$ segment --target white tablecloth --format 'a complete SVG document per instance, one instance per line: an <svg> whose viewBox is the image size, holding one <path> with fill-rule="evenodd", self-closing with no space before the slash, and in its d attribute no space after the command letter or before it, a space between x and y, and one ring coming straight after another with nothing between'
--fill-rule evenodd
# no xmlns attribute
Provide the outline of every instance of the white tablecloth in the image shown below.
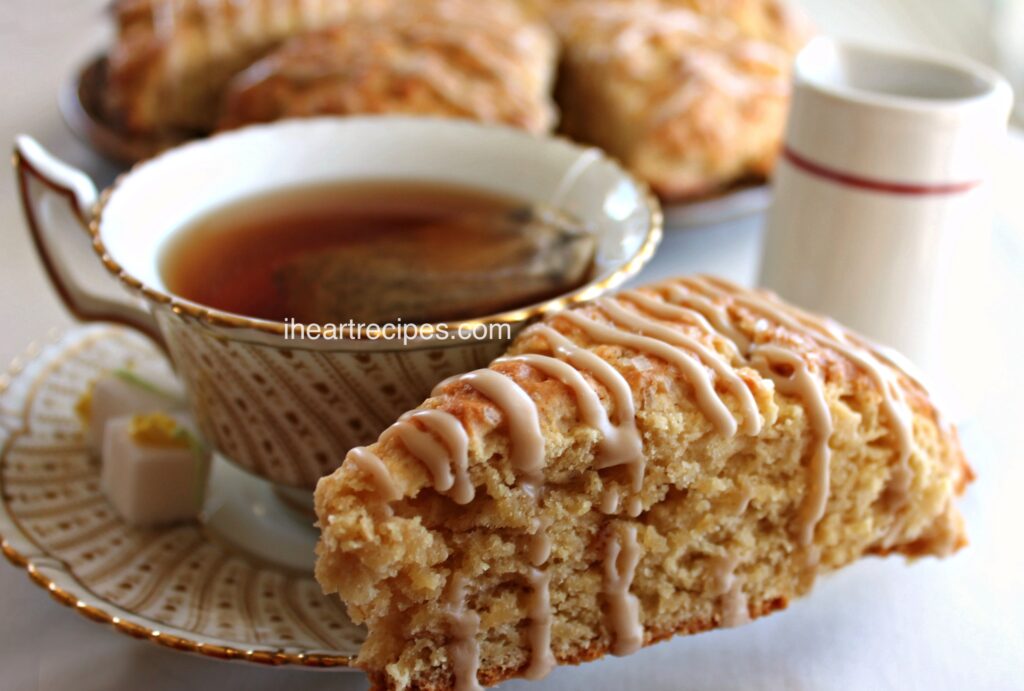
<svg viewBox="0 0 1024 691"><path fill-rule="evenodd" d="M864 561L819 582L812 596L747 627L673 640L623 659L609 659L574 669L559 669L541 683L511 682L504 688L546 690L586 688L596 691L691 689L1024 689L1024 465L1024 360L1017 352L1024 337L1024 137L1016 135L999 174L999 219L996 273L1001 289L993 295L1003 319L1000 344L984 344L984 358L1001 358L1003 376L994 384L983 410L961 428L964 445L980 476L962 502L973 543L949 561L926 560L909 566L897 559ZM0 562L0 689L60 691L197 688L222 691L294 688L363 689L367 683L361 675L264 669L185 655L123 637L56 604L18 570ZM28 131L63 156L107 179L113 173L67 134L56 113L54 92L71 67L101 43L100 0L5 1L0 20L0 139L9 142L17 131ZM0 191L0 362L9 362L33 340L70 323L42 275L23 228L10 175ZM718 273L745 282L753 278L759 253L760 219L754 218L710 228L670 233L644 278L698 271Z"/></svg>

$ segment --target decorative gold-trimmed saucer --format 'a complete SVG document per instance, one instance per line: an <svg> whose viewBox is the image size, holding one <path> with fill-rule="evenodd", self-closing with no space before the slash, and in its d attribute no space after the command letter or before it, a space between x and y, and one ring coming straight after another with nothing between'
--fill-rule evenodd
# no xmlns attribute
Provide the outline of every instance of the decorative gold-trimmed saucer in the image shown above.
<svg viewBox="0 0 1024 691"><path fill-rule="evenodd" d="M270 486L219 459L215 460L207 502L201 522L148 530L134 529L121 520L100 490L99 465L87 452L73 406L87 385L101 373L133 362L159 365L163 359L145 339L121 328L92 326L75 329L54 342L30 351L28 363L16 362L10 373L0 378L0 534L3 554L58 600L94 621L110 624L118 631L180 650L255 663L348 669L364 636L364 630L351 623L337 599L325 597L311 575L312 547L315 539L310 516L280 503Z"/></svg>

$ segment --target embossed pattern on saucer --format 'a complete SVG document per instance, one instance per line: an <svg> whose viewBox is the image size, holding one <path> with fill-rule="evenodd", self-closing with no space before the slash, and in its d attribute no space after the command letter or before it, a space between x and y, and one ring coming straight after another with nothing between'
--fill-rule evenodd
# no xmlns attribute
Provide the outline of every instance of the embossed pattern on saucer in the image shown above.
<svg viewBox="0 0 1024 691"><path fill-rule="evenodd" d="M162 357L146 340L121 328L94 326L76 329L53 343L31 350L28 364L15 363L9 374L0 378L0 533L4 555L56 598L94 621L110 624L123 633L185 651L264 664L347 668L357 653L365 631L351 623L338 601L324 596L311 574L291 571L261 562L215 539L199 523L143 530L130 527L117 516L99 488L99 464L88 456L73 408L88 383L106 370Z"/></svg>

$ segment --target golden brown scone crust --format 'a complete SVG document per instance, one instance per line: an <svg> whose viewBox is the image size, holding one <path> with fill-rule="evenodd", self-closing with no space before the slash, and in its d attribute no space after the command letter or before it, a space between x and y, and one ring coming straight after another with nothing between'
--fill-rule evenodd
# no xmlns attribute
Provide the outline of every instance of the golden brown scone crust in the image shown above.
<svg viewBox="0 0 1024 691"><path fill-rule="evenodd" d="M143 134L173 131L201 134L214 130L220 117L225 88L232 78L290 38L353 22L423 21L425 25L462 24L467 44L481 44L473 35L480 26L524 41L523 71L547 80L554 67L555 49L540 17L514 0L258 0L122 0L113 6L117 38L109 53L105 106L110 118L126 131ZM513 82L507 100L514 100L521 83ZM493 54L496 50L493 45L484 48ZM544 60L543 70L536 66Z"/></svg>
<svg viewBox="0 0 1024 691"><path fill-rule="evenodd" d="M516 4L503 0L436 0L375 19L349 21L324 31L298 36L242 73L229 84L221 125L226 128L289 117L336 114L400 113L460 117L515 126L540 134L552 129L556 113L550 97L557 51L554 35L543 22L527 17Z"/></svg>
<svg viewBox="0 0 1024 691"><path fill-rule="evenodd" d="M802 34L784 29L789 20L775 19L774 3L747 1L721 4L733 12L690 9L702 3L664 0L602 0L590 2L557 2L549 15L565 46L557 101L563 104L563 131L574 138L600 146L624 161L631 170L650 184L666 200L675 201L711 194L739 181L762 178L770 172L779 149L789 101L789 83L793 46L802 43Z"/></svg>
<svg viewBox="0 0 1024 691"><path fill-rule="evenodd" d="M743 37L761 40L781 46L794 53L806 43L813 30L808 18L802 13L783 0L521 0L540 12L553 17L575 5L589 5L612 4L642 6L661 5L662 7L689 10L708 20L729 22L735 25L738 31Z"/></svg>
<svg viewBox="0 0 1024 691"><path fill-rule="evenodd" d="M425 463L392 434L368 448L380 458L400 498L385 502L377 481L350 459L317 486L316 507L322 532L316 576L327 592L339 593L354 620L368 625L369 635L358 660L380 689L453 689L452 630L446 616L445 591L455 578L468 580L466 605L479 615L480 682L489 685L523 673L531 658L526 579L532 567L525 554L543 524L553 547L545 568L550 578L551 648L559 664L574 664L608 654L616 640L605 614L609 605L602 564L610 536L635 528L641 557L629 591L638 598L645 646L675 634L704 631L733 621L728 600L736 594L750 618L768 614L809 591L816 577L870 554L949 555L967 543L955 500L972 478L953 429L941 420L922 386L868 343L835 325L714 278L668 281L574 310L600 323L611 325L615 308L641 315L717 354L742 381L755 402L760 429L751 434L739 392L716 376L714 390L741 426L732 436L718 429L696 397L695 384L675 366L645 349L596 341L564 314L551 315L544 323L614 367L630 386L646 462L638 515L602 509L602 498L611 487L627 496L630 486L625 467L595 468L600 434L584 422L574 390L526 363L504 361L491 366L527 393L536 407L544 437L544 490L541 500L521 487L505 409L458 379L444 385L418 410L443 410L457 419L469 438L468 470L477 495L463 507L435 489ZM795 369L754 357L766 348L786 351L820 386L831 423L826 501L806 543L799 537L802 511L820 474L812 465L817 429L808 399L779 389ZM554 354L550 339L535 327L525 330L510 347L509 354ZM704 319L666 316L664 305L695 306ZM584 371L606 408L615 409L608 390ZM723 564L729 564L730 596L720 589ZM755 307L765 301L783 311L780 319ZM865 363L870 363L888 383L882 386Z"/></svg>
<svg viewBox="0 0 1024 691"><path fill-rule="evenodd" d="M108 57L108 87L105 95L107 115L124 130L142 135L175 131L202 134L213 130L218 117L223 89L229 79L284 40L299 33L327 27L358 13L380 11L390 3L386 0L342 0L314 4L297 0L249 0L245 2L197 0L122 0L114 6L117 37Z"/></svg>

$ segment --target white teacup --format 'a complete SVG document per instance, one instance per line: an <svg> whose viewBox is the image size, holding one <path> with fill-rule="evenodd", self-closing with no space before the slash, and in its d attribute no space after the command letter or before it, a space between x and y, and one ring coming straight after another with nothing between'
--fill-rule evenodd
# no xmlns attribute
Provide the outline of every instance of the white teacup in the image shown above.
<svg viewBox="0 0 1024 691"><path fill-rule="evenodd" d="M774 201L768 216L761 284L803 307L832 316L911 358L954 407L977 394L978 379L965 365L976 351L981 307L987 303L984 286L992 210L988 181L999 145L1003 141L1013 96L1007 82L991 69L965 59L924 53L903 53L820 38L811 42L796 59L793 97L784 150L774 176Z"/></svg>
<svg viewBox="0 0 1024 691"><path fill-rule="evenodd" d="M371 441L400 414L419 403L442 378L487 364L523 325L543 313L598 296L627 280L650 258L661 236L661 213L650 191L602 153L561 140L535 137L515 130L452 120L394 117L300 119L243 129L179 147L135 167L101 196L86 175L51 158L35 141L23 136L17 140L15 161L29 228L52 282L71 311L81 319L119 322L144 332L166 347L187 388L192 409L206 437L220 453L244 468L280 485L311 489L319 477L339 465L348 448ZM498 323L511 325L486 337L439 339L426 332L409 341L355 339L291 340L285 335L285 324L228 313L182 299L168 290L158 269L160 249L169 236L201 214L244 198L299 185L366 179L420 180L474 187L537 203L553 203L588 224L598 236L593 280L566 295L515 310L446 325L450 334L459 334L459 328ZM81 261L67 261L70 231L90 240L100 261L137 299L97 294L78 280L90 268Z"/></svg>

